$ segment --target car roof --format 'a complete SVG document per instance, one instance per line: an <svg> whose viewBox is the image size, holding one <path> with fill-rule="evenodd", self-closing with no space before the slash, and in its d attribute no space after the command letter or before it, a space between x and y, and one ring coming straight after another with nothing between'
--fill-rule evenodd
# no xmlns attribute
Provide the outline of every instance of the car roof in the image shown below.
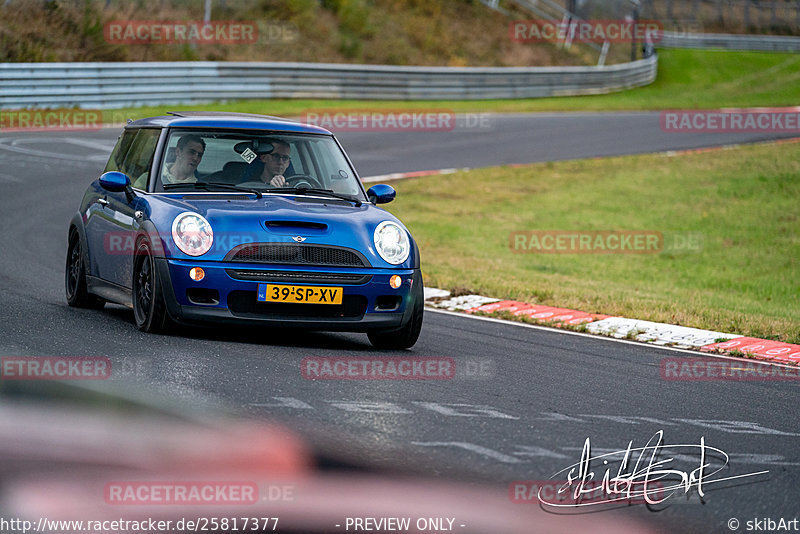
<svg viewBox="0 0 800 534"><path fill-rule="evenodd" d="M127 127L169 127L192 128L221 128L278 131L297 133L307 133L331 135L330 131L320 127L279 117L245 113L206 111L179 111L175 112L167 112L167 115L145 118L129 122Z"/></svg>

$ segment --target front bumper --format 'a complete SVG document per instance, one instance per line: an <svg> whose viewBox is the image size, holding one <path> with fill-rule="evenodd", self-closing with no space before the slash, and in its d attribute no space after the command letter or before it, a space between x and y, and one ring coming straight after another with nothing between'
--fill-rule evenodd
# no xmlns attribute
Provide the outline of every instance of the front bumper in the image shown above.
<svg viewBox="0 0 800 534"><path fill-rule="evenodd" d="M409 320L413 307L411 287L415 278L419 279L418 269L397 269L314 267L288 267L284 265L247 264L226 262L204 262L157 258L156 263L168 312L173 320L182 323L254 324L327 330L366 332L370 330L400 328ZM280 303L266 303L257 301L258 286L265 283L341 287L343 292L343 303L339 305ZM206 272L203 280L197 283L190 278L189 271L194 267L201 267ZM388 282L392 275L401 275L402 283L398 289L392 289Z"/></svg>

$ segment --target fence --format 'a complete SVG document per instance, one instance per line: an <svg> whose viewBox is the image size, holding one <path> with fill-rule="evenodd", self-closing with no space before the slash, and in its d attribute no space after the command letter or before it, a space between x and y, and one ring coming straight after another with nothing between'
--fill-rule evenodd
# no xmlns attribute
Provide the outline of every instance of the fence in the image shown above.
<svg viewBox="0 0 800 534"><path fill-rule="evenodd" d="M665 32L663 38L656 46L668 48L690 48L713 49L767 51L792 52L800 52L800 37L784 36L758 35L710 34L698 34Z"/></svg>
<svg viewBox="0 0 800 534"><path fill-rule="evenodd" d="M413 100L522 98L605 93L650 84L656 77L657 61L656 56L633 62L607 66L525 67L420 67L298 63L204 62L101 63L0 63L0 109L73 107L97 109L172 104L185 104L244 99L299 98Z"/></svg>
<svg viewBox="0 0 800 534"><path fill-rule="evenodd" d="M784 34L791 33L796 34L800 33L800 0L641 0L641 17L661 20L668 25L672 22L703 28L707 31L747 31L771 32Z"/></svg>

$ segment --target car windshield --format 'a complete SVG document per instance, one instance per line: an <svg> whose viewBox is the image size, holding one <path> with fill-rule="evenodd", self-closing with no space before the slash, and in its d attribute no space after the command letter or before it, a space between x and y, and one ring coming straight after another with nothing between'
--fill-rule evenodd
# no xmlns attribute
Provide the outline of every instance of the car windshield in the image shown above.
<svg viewBox="0 0 800 534"><path fill-rule="evenodd" d="M154 189L160 191L175 189L205 191L216 186L222 191L234 190L232 186L268 192L271 188L282 193L291 192L292 188L325 190L359 200L366 199L359 181L339 146L332 137L323 135L252 132L238 132L191 129L193 130L171 130Z"/></svg>

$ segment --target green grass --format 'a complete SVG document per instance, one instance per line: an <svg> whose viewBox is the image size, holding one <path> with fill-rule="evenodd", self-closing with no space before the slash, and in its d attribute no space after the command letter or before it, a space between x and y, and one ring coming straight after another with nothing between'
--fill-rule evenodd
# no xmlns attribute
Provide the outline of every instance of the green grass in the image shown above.
<svg viewBox="0 0 800 534"><path fill-rule="evenodd" d="M800 144L750 146L723 151L675 156L653 155L535 164L519 168L500 167L394 182L399 198L387 207L404 221L419 242L426 285L450 289L457 288L495 297L716 330L799 343L800 334ZM509 238L512 231L559 230L643 230L701 234L704 243L699 251L646 254L521 254L510 251Z"/></svg>
<svg viewBox="0 0 800 534"><path fill-rule="evenodd" d="M585 110L591 111L681 109L757 106L792 106L800 104L800 54L682 50L664 50L660 52L658 79L650 86L603 95L512 100L446 101L364 101L342 100L268 100L233 102L187 106L162 106L110 111L106 113L106 122L123 122L124 117L138 118L161 114L168 109L207 109L270 114L282 116L299 116L306 110L386 109L451 109L457 112L517 112Z"/></svg>

